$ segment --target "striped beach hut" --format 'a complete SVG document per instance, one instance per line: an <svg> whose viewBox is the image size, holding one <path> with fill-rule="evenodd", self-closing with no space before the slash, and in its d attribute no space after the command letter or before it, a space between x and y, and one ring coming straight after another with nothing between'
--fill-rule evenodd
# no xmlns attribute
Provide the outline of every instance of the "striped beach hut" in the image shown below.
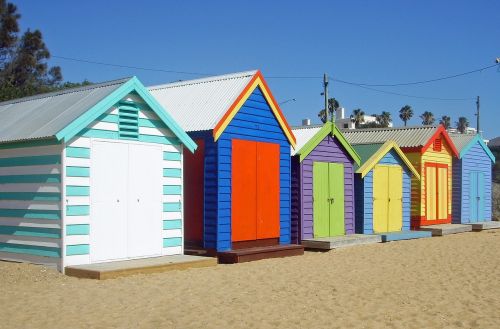
<svg viewBox="0 0 500 329"><path fill-rule="evenodd" d="M138 79L134 77L9 101L0 103L0 213L0 259L56 265L61 271L68 266L183 253L182 212L182 164L183 146L192 152L197 146L156 101Z"/></svg>
<svg viewBox="0 0 500 329"><path fill-rule="evenodd" d="M149 88L151 92L200 147L194 155L186 157L184 164L186 184L186 239L190 247L200 248L217 253L254 247L289 245L291 240L290 211L290 146L295 146L295 138L261 73L257 71L244 72L162 85Z"/></svg>
<svg viewBox="0 0 500 329"><path fill-rule="evenodd" d="M492 167L495 162L495 158L479 134L449 134L456 147L460 157L453 159L453 196L452 219L453 223L462 224L484 222L492 220Z"/></svg>
<svg viewBox="0 0 500 329"><path fill-rule="evenodd" d="M347 130L343 131L346 138L352 145L382 143L391 140L397 144L420 175L420 181L414 174L412 178L411 221L410 225L413 230L422 226L451 223L452 181L452 158L458 156L457 150L443 126L428 126Z"/></svg>
<svg viewBox="0 0 500 329"><path fill-rule="evenodd" d="M355 233L354 208L354 166L359 165L361 159L344 137L338 128L330 122L322 125L296 127L292 129L297 139L297 151L292 151L292 239L293 243L299 243L304 239L331 237Z"/></svg>
<svg viewBox="0 0 500 329"><path fill-rule="evenodd" d="M382 144L360 144L353 146L361 158L361 165L355 170L356 214L356 233L366 234L409 231L410 227L411 195L411 177L419 180L420 176L414 167L394 141L388 141Z"/></svg>

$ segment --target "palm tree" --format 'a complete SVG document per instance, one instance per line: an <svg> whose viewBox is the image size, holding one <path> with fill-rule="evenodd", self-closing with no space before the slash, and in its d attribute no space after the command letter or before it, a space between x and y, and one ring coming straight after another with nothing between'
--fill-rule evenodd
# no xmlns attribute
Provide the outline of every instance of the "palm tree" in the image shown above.
<svg viewBox="0 0 500 329"><path fill-rule="evenodd" d="M445 129L449 129L451 125L451 118L449 116L443 115L440 120L439 123L444 126Z"/></svg>
<svg viewBox="0 0 500 329"><path fill-rule="evenodd" d="M404 126L408 125L407 124L407 121L409 121L413 115L413 110L410 105L405 105L400 109L399 114L400 119L404 122Z"/></svg>
<svg viewBox="0 0 500 329"><path fill-rule="evenodd" d="M420 117L422 120L422 124L425 125L432 125L435 121L435 119L433 113L428 111L425 111Z"/></svg>
<svg viewBox="0 0 500 329"><path fill-rule="evenodd" d="M329 99L328 100L328 113L333 119L333 116L336 110L340 108L340 104L335 98L331 98ZM328 116L324 108L318 114L318 116L324 124L325 123L328 121Z"/></svg>
<svg viewBox="0 0 500 329"><path fill-rule="evenodd" d="M469 126L469 122L467 118L465 117L459 117L458 121L456 122L457 130L462 134L464 134Z"/></svg>
<svg viewBox="0 0 500 329"><path fill-rule="evenodd" d="M385 128L388 127L390 122L392 122L391 113L383 110L381 114L377 116L377 121L379 122L380 126Z"/></svg>
<svg viewBox="0 0 500 329"><path fill-rule="evenodd" d="M355 128L359 128L360 124L361 124L364 122L364 118L365 112L361 110L363 109L358 108L358 109L353 110L353 116L352 114L351 119L355 124Z"/></svg>

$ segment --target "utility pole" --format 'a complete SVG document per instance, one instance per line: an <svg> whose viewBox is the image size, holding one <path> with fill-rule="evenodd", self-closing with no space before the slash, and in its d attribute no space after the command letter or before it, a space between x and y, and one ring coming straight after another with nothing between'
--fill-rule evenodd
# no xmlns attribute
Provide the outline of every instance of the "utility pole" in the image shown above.
<svg viewBox="0 0 500 329"><path fill-rule="evenodd" d="M327 74L325 72L324 75L324 82L323 80L324 86L324 93L323 91L324 96L325 108L326 121L328 121L328 112L329 114L328 105L328 83L329 83Z"/></svg>
<svg viewBox="0 0 500 329"><path fill-rule="evenodd" d="M477 134L480 134L480 96L477 96L476 104L477 108L476 117L477 115Z"/></svg>

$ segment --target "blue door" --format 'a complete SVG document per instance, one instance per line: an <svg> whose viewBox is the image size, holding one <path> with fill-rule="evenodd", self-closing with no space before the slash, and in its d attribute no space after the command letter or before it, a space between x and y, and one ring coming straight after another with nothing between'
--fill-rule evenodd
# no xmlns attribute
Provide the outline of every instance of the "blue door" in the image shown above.
<svg viewBox="0 0 500 329"><path fill-rule="evenodd" d="M476 222L484 220L484 172L479 172L474 171L470 173L470 222Z"/></svg>

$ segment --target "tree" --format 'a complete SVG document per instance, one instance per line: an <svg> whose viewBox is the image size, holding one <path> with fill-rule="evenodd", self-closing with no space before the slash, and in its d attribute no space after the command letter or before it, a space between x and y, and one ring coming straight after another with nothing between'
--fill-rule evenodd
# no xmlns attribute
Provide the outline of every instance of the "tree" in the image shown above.
<svg viewBox="0 0 500 329"><path fill-rule="evenodd" d="M404 122L404 126L407 126L407 121L409 121L413 115L413 109L408 105L404 105L399 111L399 115L400 119Z"/></svg>
<svg viewBox="0 0 500 329"><path fill-rule="evenodd" d="M451 117L444 115L443 115L440 120L439 123L444 126L445 129L449 129L451 125Z"/></svg>
<svg viewBox="0 0 500 329"><path fill-rule="evenodd" d="M328 99L328 114L331 116L333 116L336 110L337 110L340 108L340 104L335 98L332 98ZM324 124L325 123L328 121L328 116L326 111L324 110L326 109L322 109L318 114L318 116Z"/></svg>
<svg viewBox="0 0 500 329"><path fill-rule="evenodd" d="M465 117L459 117L458 121L456 123L457 130L462 134L464 134L469 126L469 122L467 118Z"/></svg>
<svg viewBox="0 0 500 329"><path fill-rule="evenodd" d="M432 125L435 121L435 119L433 113L428 111L425 111L420 117L422 120L422 124L425 125Z"/></svg>
<svg viewBox="0 0 500 329"><path fill-rule="evenodd" d="M360 124L362 124L364 121L364 117L365 113L362 109L358 108L358 109L353 110L352 121L354 122L355 126L355 128L359 128Z"/></svg>
<svg viewBox="0 0 500 329"><path fill-rule="evenodd" d="M377 121L381 127L385 128L389 126L390 122L392 122L391 113L386 111L382 111L382 113L376 117Z"/></svg>
<svg viewBox="0 0 500 329"><path fill-rule="evenodd" d="M65 85L61 85L62 77L61 69L57 66L49 67L47 62L50 58L50 53L43 40L42 33L38 30L32 31L28 29L20 38L18 34L19 31L18 20L21 16L17 12L16 6L3 0L0 0L0 101L61 89Z"/></svg>

